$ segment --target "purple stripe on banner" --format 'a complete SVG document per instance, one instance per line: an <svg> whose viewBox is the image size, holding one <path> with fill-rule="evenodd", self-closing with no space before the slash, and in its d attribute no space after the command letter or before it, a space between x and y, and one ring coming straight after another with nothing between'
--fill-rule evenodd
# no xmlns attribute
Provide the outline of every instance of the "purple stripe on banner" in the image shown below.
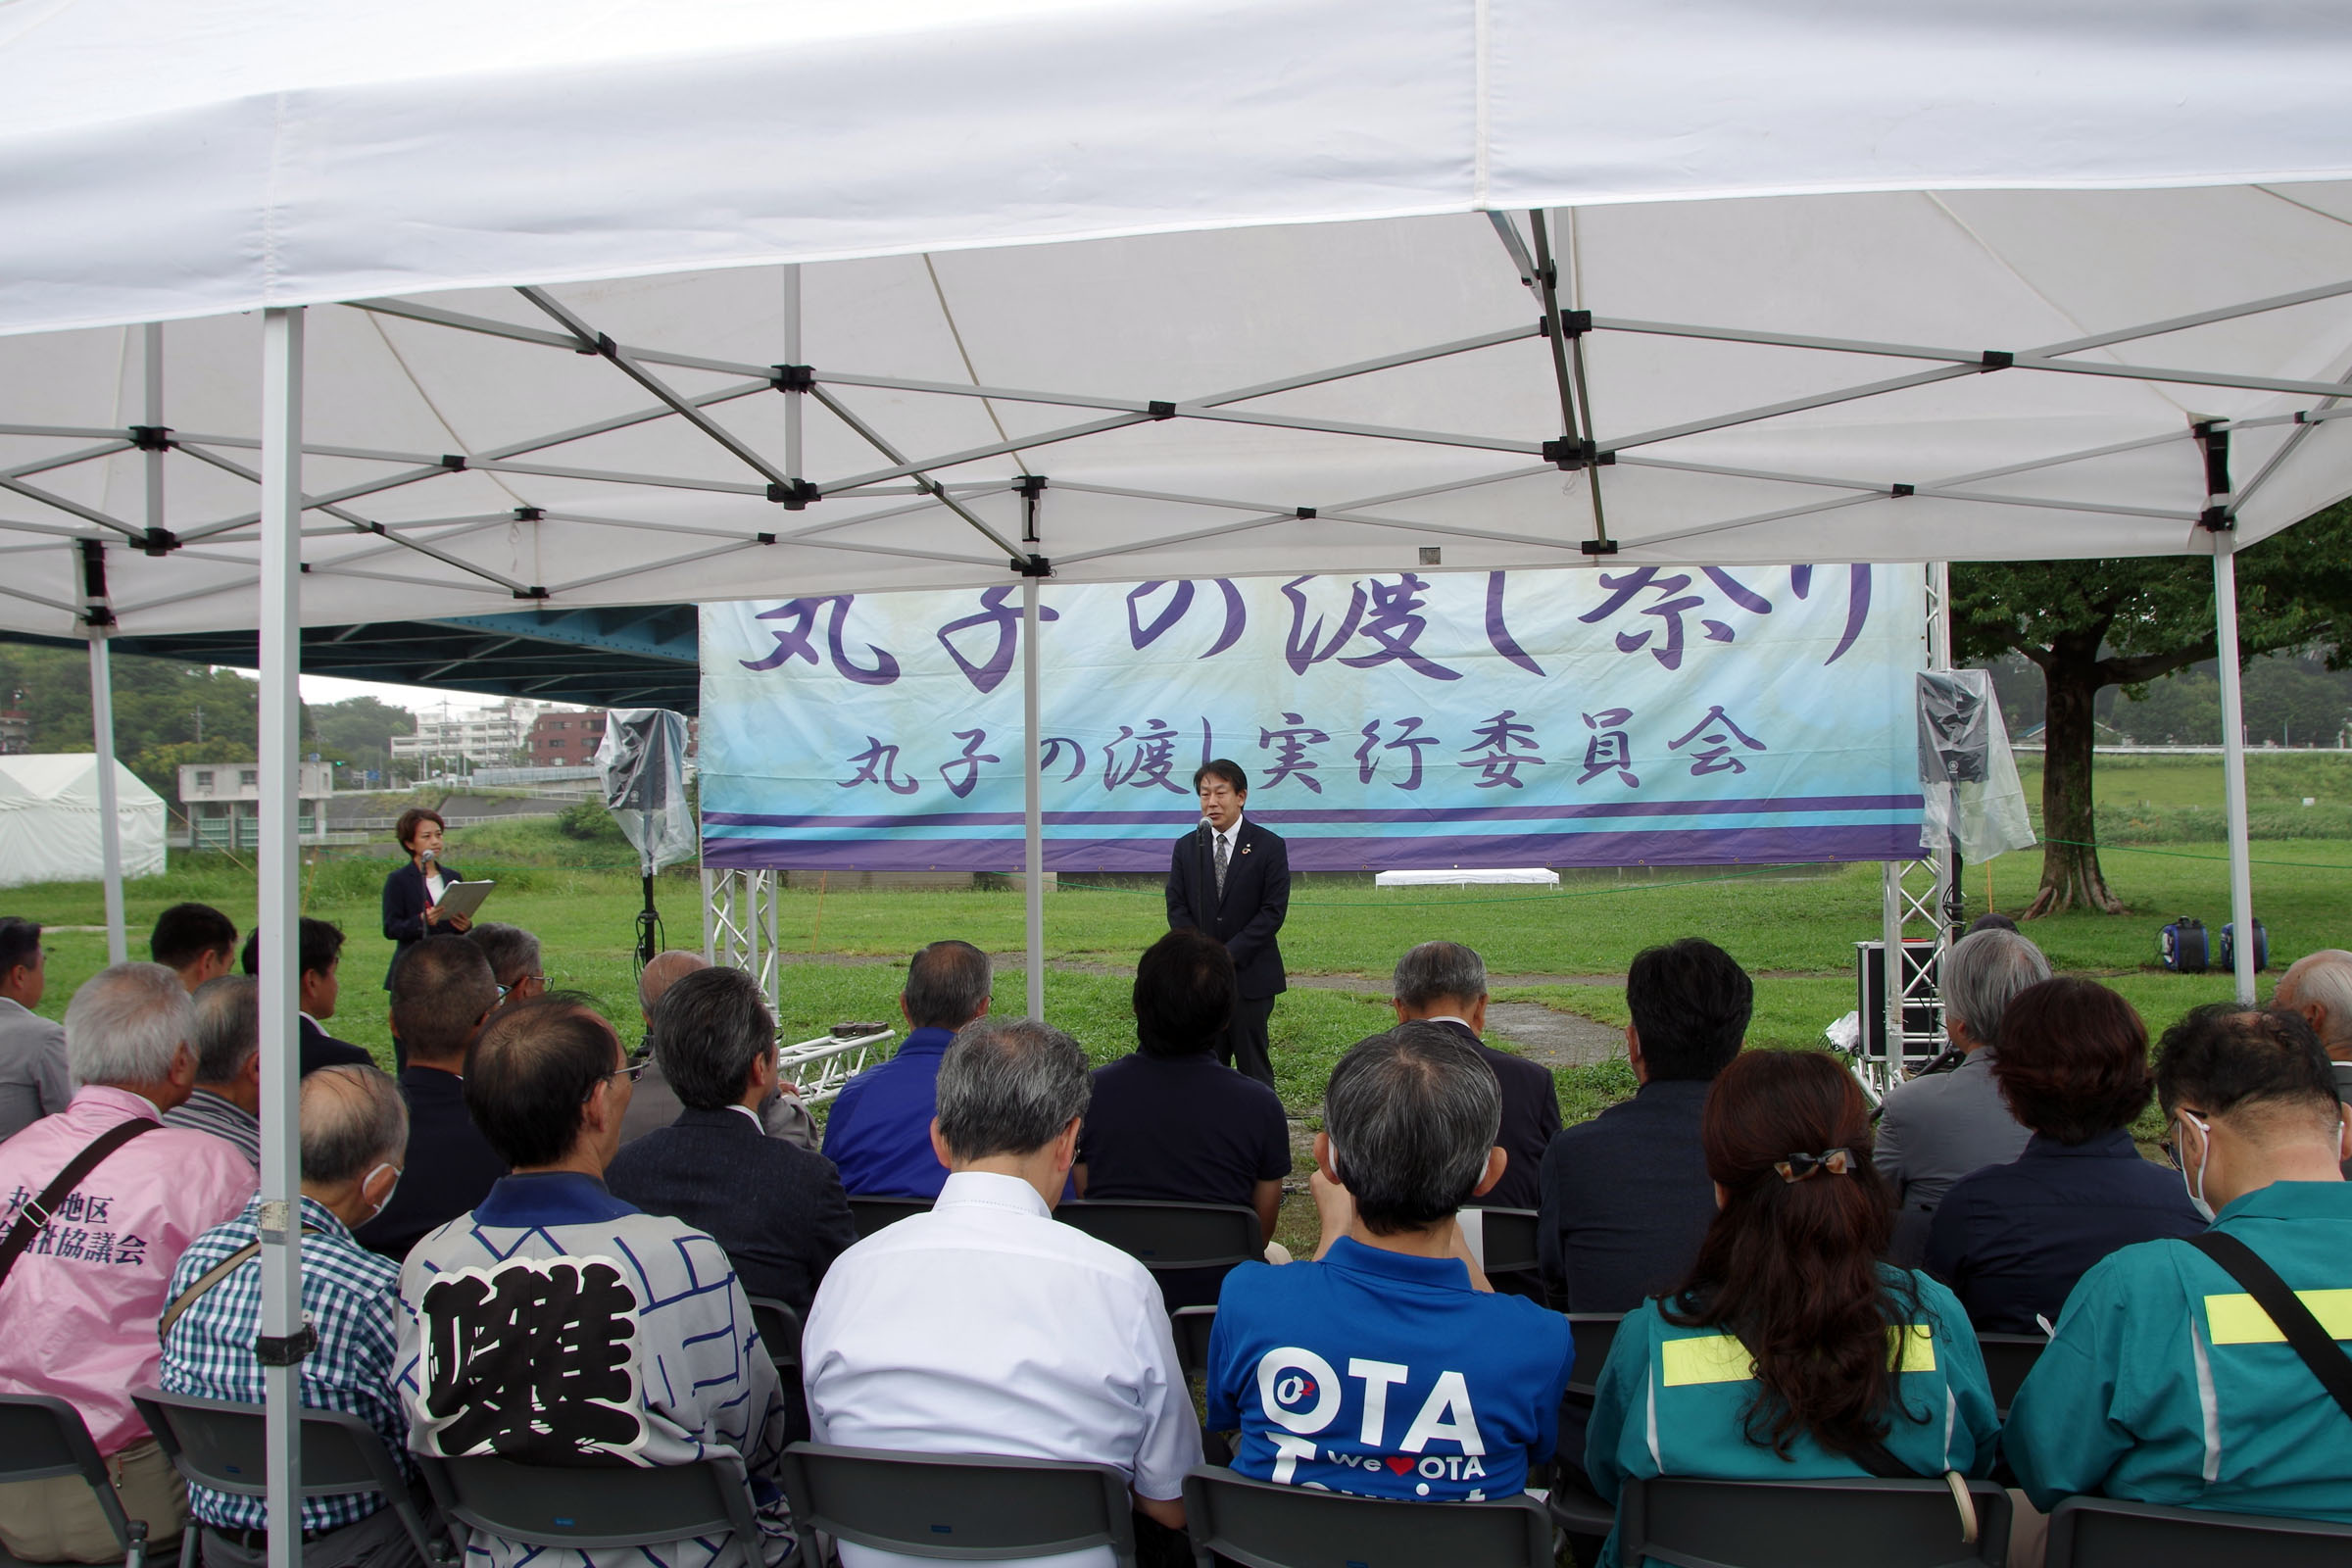
<svg viewBox="0 0 2352 1568"><path fill-rule="evenodd" d="M1292 838L1288 845L1293 870L1348 871L1459 867L1669 865L1918 859L1922 850L1917 823L1702 830L1630 830L1552 834ZM748 869L1018 872L1024 850L1019 840L789 840L705 836L702 860L708 867ZM1060 873L1167 871L1173 840L1050 839L1044 843L1044 868Z"/></svg>
<svg viewBox="0 0 2352 1568"><path fill-rule="evenodd" d="M1913 794L1685 801L1624 801L1576 805L1371 809L1343 808L1250 809L1250 818L1275 829L1290 823L1414 824L1446 822L1556 821L1624 817L1862 811L1917 811L1923 808L1923 797ZM1018 812L946 812L915 814L772 814L709 811L702 818L707 825L809 829L831 831L962 827L1021 827L1025 818ZM1045 812L1042 820L1050 826L1124 825L1162 826L1178 832L1199 819L1197 810L1111 810Z"/></svg>

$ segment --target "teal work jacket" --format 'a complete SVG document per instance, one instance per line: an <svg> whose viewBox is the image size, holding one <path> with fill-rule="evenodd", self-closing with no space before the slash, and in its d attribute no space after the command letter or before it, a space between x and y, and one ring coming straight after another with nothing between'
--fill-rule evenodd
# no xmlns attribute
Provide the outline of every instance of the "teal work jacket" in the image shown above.
<svg viewBox="0 0 2352 1568"><path fill-rule="evenodd" d="M2260 1307L2228 1273L2184 1242L2163 1239L2119 1250L2088 1270L2069 1298L2054 1336L2013 1402L2004 1446L2023 1488L2043 1511L2076 1493L2226 1511L2352 1521L2352 1418L2334 1403ZM2220 1210L2213 1228L2244 1242L2278 1273L2339 1342L2352 1341L2352 1185L2336 1182L2278 1183L2243 1196Z"/></svg>
<svg viewBox="0 0 2352 1568"><path fill-rule="evenodd" d="M1586 1467L1594 1491L1614 1505L1627 1479L1665 1475L1736 1480L1787 1481L1867 1476L1863 1466L1801 1434L1792 1441L1787 1460L1748 1437L1744 1415L1759 1392L1751 1360L1739 1341L1712 1328L1687 1328L1668 1323L1654 1298L1625 1318L1601 1371L1589 1429ZM1998 1423L1982 1355L1967 1315L1951 1291L1921 1272L1887 1267L1883 1271L1900 1299L1915 1291L1919 1308L1906 1325L1889 1329L1890 1350L1899 1344L1898 1399L1885 1446L1898 1459L1925 1476L1952 1469L1971 1477L1986 1475L1994 1461ZM1617 1537L1613 1531L1602 1555L1602 1568L1621 1568Z"/></svg>

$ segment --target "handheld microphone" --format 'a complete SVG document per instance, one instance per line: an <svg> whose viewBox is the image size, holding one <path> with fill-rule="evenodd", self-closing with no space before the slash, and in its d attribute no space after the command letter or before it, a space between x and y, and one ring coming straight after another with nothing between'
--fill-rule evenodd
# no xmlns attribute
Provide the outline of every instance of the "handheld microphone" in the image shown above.
<svg viewBox="0 0 2352 1568"><path fill-rule="evenodd" d="M420 858L428 863L437 859L437 850L427 849L421 853Z"/></svg>

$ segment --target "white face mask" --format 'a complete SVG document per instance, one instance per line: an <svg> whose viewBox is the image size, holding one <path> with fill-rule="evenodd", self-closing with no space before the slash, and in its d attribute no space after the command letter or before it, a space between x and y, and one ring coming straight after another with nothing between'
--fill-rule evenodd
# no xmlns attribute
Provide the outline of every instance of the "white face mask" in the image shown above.
<svg viewBox="0 0 2352 1568"><path fill-rule="evenodd" d="M399 1167L386 1160L371 1168L363 1179L362 1191L377 1171L390 1170L393 1174L393 1181L386 1189L382 1198L374 1206L369 1216L369 1221L379 1216L396 1191L403 1172Z"/></svg>
<svg viewBox="0 0 2352 1568"><path fill-rule="evenodd" d="M2203 1151L2192 1184L2186 1162L2186 1139L2180 1138L2175 1146L2180 1152L2180 1173L2186 1195L2191 1205L2207 1223L2214 1222L2216 1211L2206 1199L2204 1192L2206 1170L2210 1160L2210 1126L2182 1111L2176 1119L2178 1125L2184 1129L2193 1122L2200 1132Z"/></svg>

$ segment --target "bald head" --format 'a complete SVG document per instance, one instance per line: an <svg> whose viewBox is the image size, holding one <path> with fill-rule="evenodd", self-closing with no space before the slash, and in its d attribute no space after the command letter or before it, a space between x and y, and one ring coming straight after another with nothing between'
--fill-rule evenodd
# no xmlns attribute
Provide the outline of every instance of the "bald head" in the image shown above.
<svg viewBox="0 0 2352 1568"><path fill-rule="evenodd" d="M655 1008L671 986L686 975L710 966L702 956L689 950L676 950L660 954L647 963L641 973L638 988L641 1010L650 1025Z"/></svg>
<svg viewBox="0 0 2352 1568"><path fill-rule="evenodd" d="M2352 1061L2352 951L2323 950L2303 957L2285 971L2275 990L2273 1005L2298 1013L2309 1023L2331 1057L2340 1061Z"/></svg>

